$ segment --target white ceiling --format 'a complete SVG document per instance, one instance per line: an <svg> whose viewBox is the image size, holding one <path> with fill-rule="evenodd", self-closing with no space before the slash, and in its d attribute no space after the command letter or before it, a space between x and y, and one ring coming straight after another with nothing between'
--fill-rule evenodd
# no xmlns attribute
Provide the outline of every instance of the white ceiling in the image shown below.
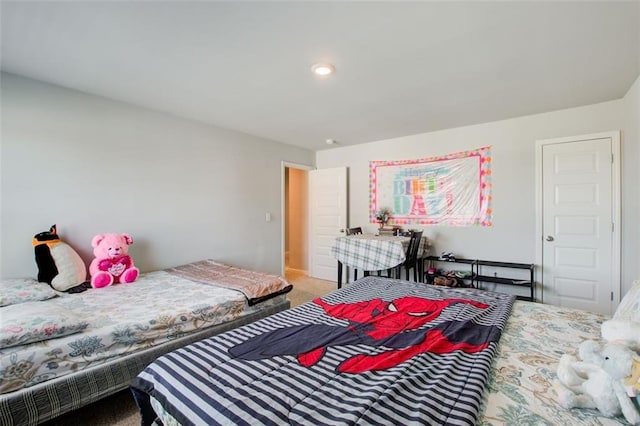
<svg viewBox="0 0 640 426"><path fill-rule="evenodd" d="M2 2L2 67L4 71L135 104L313 150L326 149L325 138L335 139L343 146L601 102L622 97L640 73L640 2L399 2L291 2L148 1L124 2ZM316 79L309 73L312 63L330 61L338 70L333 78Z"/></svg>

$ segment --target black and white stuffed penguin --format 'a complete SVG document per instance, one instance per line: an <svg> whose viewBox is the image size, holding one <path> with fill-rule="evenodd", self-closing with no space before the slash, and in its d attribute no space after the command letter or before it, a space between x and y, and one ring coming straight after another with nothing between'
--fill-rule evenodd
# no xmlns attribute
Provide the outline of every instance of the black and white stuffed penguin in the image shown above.
<svg viewBox="0 0 640 426"><path fill-rule="evenodd" d="M55 224L49 230L35 235L33 239L33 244L35 252L35 260L39 270L38 275L38 281L47 283L54 289L60 291L82 291L81 288L74 289L86 282L87 275L86 266L75 250L70 246L61 240L57 234L57 228Z"/></svg>

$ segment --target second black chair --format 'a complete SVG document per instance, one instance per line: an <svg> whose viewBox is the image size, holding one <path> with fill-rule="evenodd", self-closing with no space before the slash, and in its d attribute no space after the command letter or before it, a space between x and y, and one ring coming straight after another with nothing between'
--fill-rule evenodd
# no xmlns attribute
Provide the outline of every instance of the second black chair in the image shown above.
<svg viewBox="0 0 640 426"><path fill-rule="evenodd" d="M406 272L406 280L409 281L409 272L412 267L414 270L414 281L419 283L418 279L419 271L420 273L418 254L422 238L423 231L412 231L411 235L410 240L407 247L405 261L399 265L399 268L404 268Z"/></svg>
<svg viewBox="0 0 640 426"><path fill-rule="evenodd" d="M346 234L347 236L352 235L362 234L363 232L361 227L355 227L353 228L349 228L346 230Z"/></svg>

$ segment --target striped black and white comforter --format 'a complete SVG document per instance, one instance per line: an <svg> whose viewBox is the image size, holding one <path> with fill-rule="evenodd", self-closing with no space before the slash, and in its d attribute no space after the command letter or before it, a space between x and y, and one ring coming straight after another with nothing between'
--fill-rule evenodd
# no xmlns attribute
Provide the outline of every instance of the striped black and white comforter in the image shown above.
<svg viewBox="0 0 640 426"><path fill-rule="evenodd" d="M182 424L214 425L219 424L307 424L474 424L497 344L514 302L513 296L470 289L440 288L417 283L373 277L367 277L350 286L309 303L177 350L158 359L138 375L132 387L142 412L150 414L149 395L160 402L167 413ZM143 417L143 422L150 422L152 416Z"/></svg>

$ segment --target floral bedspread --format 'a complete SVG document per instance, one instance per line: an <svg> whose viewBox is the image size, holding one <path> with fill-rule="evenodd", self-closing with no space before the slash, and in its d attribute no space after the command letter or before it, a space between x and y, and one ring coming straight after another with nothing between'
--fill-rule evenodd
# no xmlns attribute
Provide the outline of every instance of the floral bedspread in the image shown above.
<svg viewBox="0 0 640 426"><path fill-rule="evenodd" d="M599 425L626 424L623 418L613 419L599 416L597 410L579 409L567 410L559 406L556 401L557 396L553 384L557 378L556 371L559 359L563 353L576 354L577 346L586 339L600 340L600 326L608 317L604 315L530 302L517 301L501 338L485 394L484 413L479 420L478 425Z"/></svg>
<svg viewBox="0 0 640 426"><path fill-rule="evenodd" d="M245 296L237 291L200 284L160 271L140 275L135 283L115 285L74 294L60 293L59 297L35 303L52 304L70 313L75 313L90 324L84 331L62 337L19 346L10 347L0 350L0 393L6 393L101 364L113 358L158 345L164 342L182 337L188 332L235 319L258 309L248 307ZM276 302L272 299L260 305L266 306Z"/></svg>

